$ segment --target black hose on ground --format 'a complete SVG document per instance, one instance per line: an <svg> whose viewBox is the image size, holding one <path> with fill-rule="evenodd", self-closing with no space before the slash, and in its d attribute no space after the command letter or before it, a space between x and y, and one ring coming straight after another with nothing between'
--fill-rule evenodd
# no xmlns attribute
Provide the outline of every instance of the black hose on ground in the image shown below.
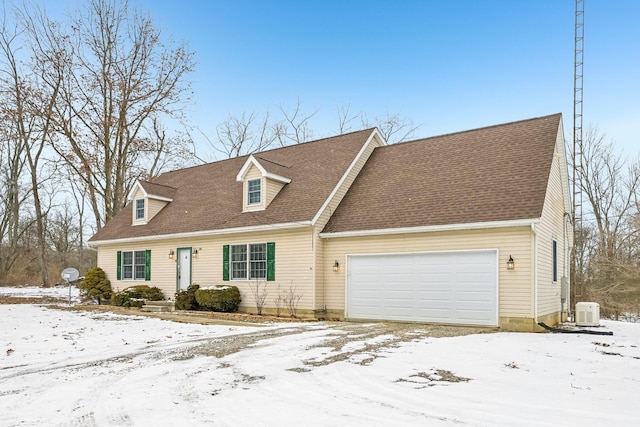
<svg viewBox="0 0 640 427"><path fill-rule="evenodd" d="M603 335L613 335L613 332L609 331L597 331L582 329L569 329L557 328L546 325L544 322L538 322L538 325L551 332L556 333L565 333L580 334Z"/></svg>

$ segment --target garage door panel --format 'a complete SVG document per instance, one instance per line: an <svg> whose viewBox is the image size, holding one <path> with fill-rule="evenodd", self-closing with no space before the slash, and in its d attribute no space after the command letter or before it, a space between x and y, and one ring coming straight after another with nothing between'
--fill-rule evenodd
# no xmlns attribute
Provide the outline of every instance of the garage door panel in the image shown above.
<svg viewBox="0 0 640 427"><path fill-rule="evenodd" d="M347 309L347 316L352 318L377 319L439 323L486 325L497 325L497 253L494 249L473 251L411 254L396 254L349 256L348 260Z"/></svg>

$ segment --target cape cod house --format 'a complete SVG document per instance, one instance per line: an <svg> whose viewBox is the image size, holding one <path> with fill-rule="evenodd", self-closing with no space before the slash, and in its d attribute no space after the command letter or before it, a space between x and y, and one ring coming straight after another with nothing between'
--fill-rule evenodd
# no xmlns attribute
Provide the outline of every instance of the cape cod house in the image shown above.
<svg viewBox="0 0 640 427"><path fill-rule="evenodd" d="M265 311L273 310L278 293L292 289L300 298L297 311L309 315L355 319L409 321L451 324L495 326L508 330L536 330L538 320L555 325L568 309L568 267L572 239L568 178L561 114L547 116L396 144L388 145L375 128L165 173L149 182L139 181L130 192L128 205L89 240L98 252L98 265L104 269L115 290L138 284L158 286L170 297L193 282L205 286L229 283L238 286L244 298L240 309L256 310L250 287L259 282L267 287Z"/></svg>

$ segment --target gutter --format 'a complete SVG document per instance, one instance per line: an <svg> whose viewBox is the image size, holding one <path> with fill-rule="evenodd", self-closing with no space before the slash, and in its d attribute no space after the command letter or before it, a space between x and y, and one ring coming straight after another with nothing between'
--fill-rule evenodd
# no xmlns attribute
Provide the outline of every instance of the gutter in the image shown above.
<svg viewBox="0 0 640 427"><path fill-rule="evenodd" d="M155 235L107 240L103 240L91 241L86 244L90 247L96 247L102 245L110 244L133 243L143 241L154 241L172 239L190 238L222 235L260 231L270 231L285 230L299 228L303 228L311 226L311 221L300 221L302 222L272 224L256 226L240 227L225 229L196 231L198 232L179 233Z"/></svg>
<svg viewBox="0 0 640 427"><path fill-rule="evenodd" d="M322 238L333 238L350 237L373 236L432 232L483 229L532 226L540 222L539 218L530 219L503 221L496 221L440 225L428 226L408 227L350 231L338 232L325 232L318 234Z"/></svg>

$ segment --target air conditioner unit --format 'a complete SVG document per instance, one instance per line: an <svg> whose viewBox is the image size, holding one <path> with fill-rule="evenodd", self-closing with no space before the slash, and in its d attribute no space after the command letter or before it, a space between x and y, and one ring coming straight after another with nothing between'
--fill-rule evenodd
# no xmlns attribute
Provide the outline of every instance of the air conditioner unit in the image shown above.
<svg viewBox="0 0 640 427"><path fill-rule="evenodd" d="M575 314L576 316L576 326L599 326L600 314L600 307L598 303L592 302L580 302L576 304Z"/></svg>

